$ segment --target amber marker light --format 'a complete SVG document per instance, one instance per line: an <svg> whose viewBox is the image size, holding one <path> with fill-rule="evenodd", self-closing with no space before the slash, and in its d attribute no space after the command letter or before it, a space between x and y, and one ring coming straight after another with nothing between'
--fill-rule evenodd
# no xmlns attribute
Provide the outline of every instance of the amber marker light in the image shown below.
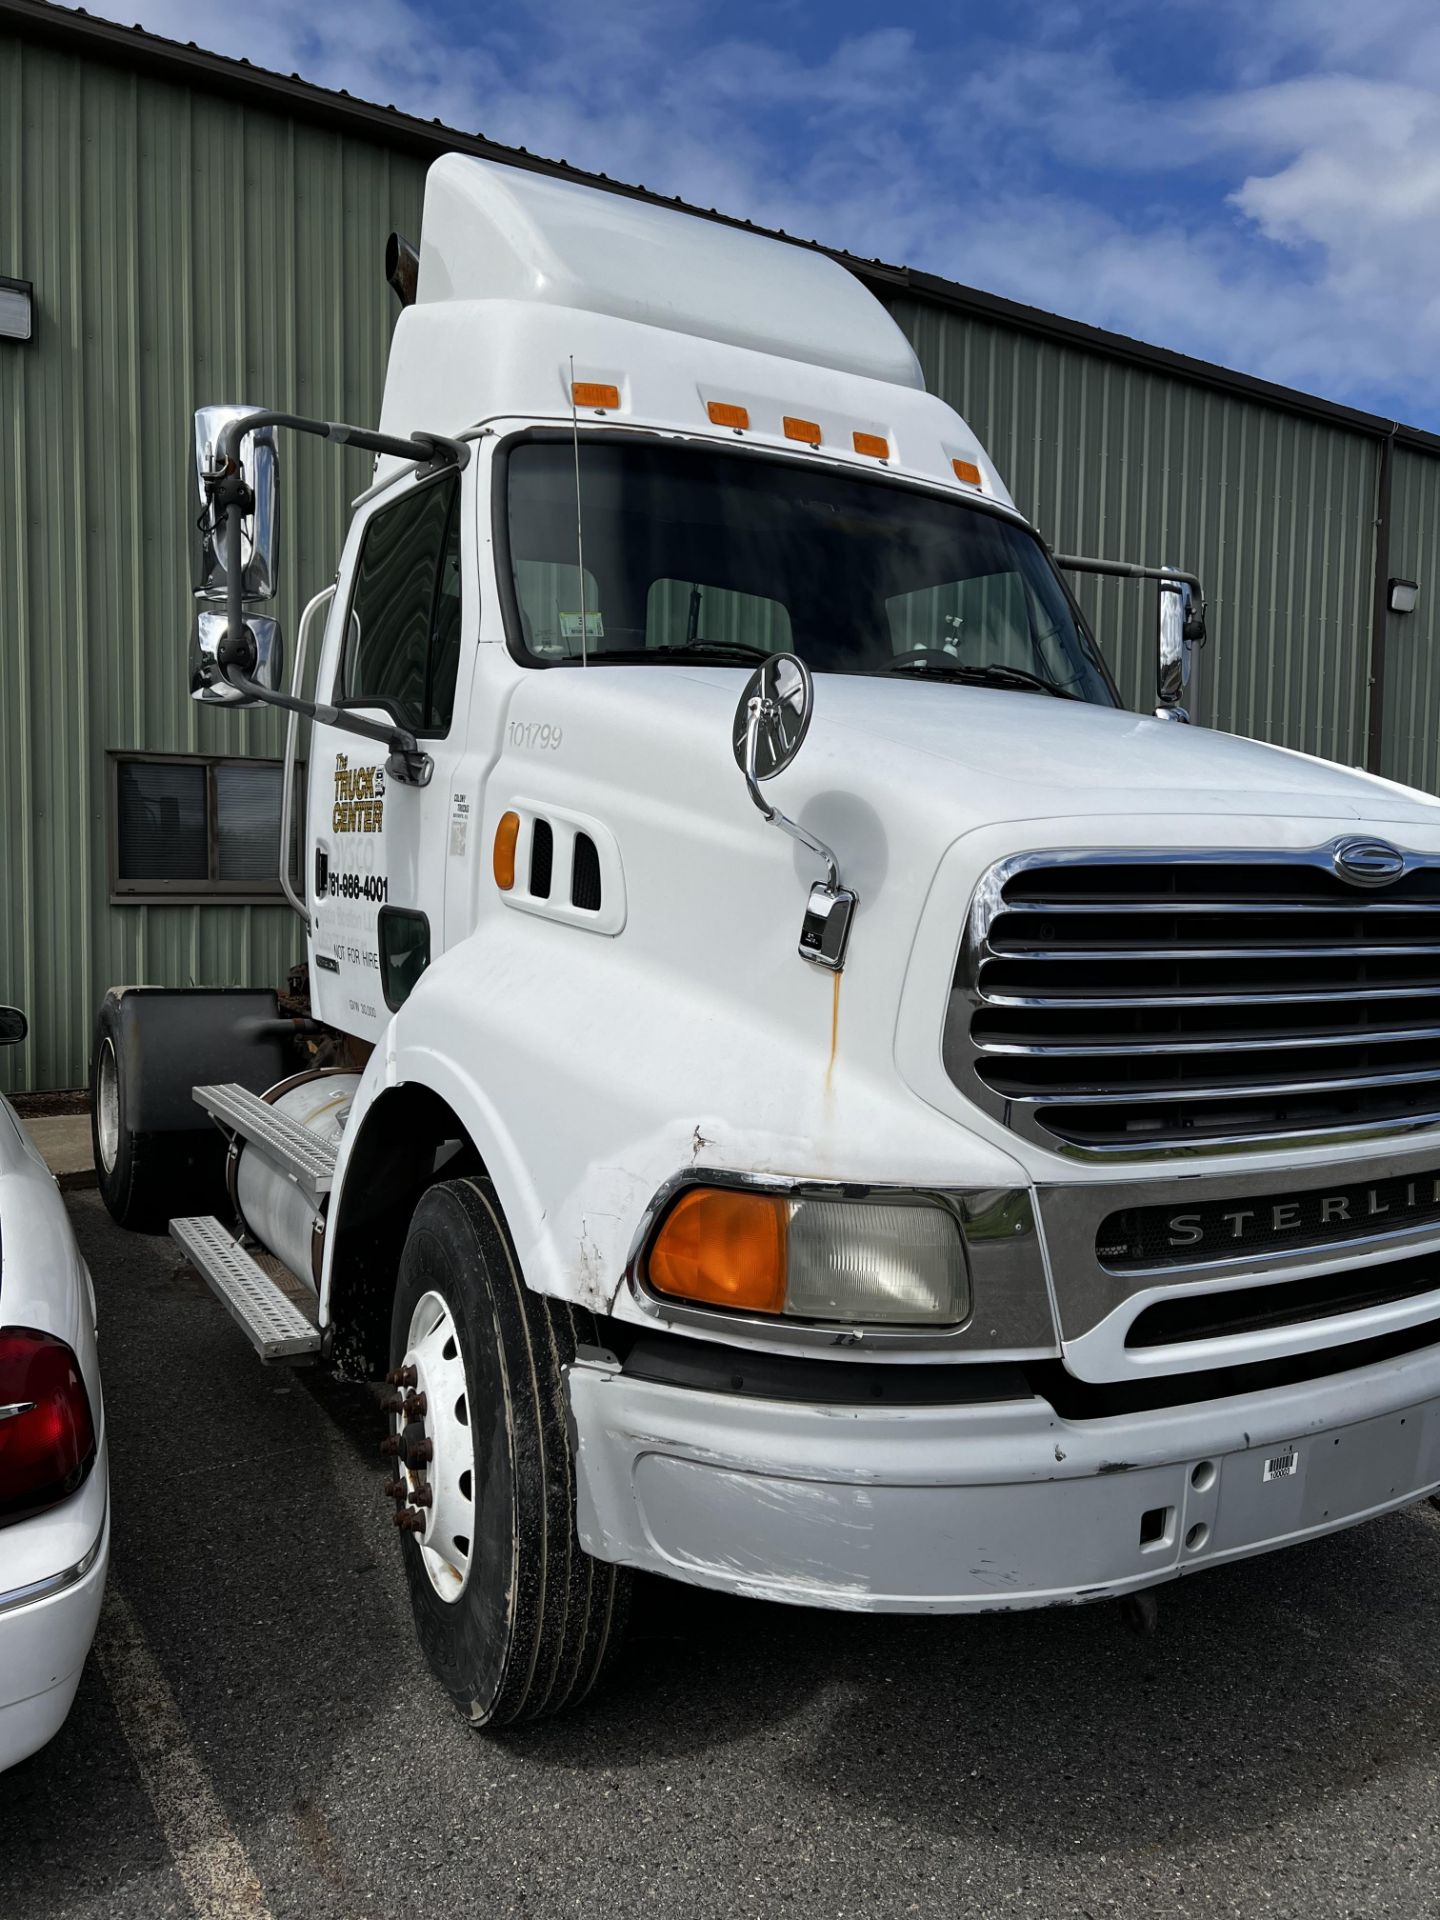
<svg viewBox="0 0 1440 1920"><path fill-rule="evenodd" d="M783 416L782 426L785 437L817 446L822 443L822 433L818 423L794 416Z"/></svg>
<svg viewBox="0 0 1440 1920"><path fill-rule="evenodd" d="M618 409L620 405L619 388L612 384L576 381L572 383L572 398L577 407L601 409Z"/></svg>
<svg viewBox="0 0 1440 1920"><path fill-rule="evenodd" d="M698 1187L687 1191L668 1213L650 1249L646 1269L650 1283L660 1294L759 1313L780 1314L785 1306L788 1207L780 1196L733 1190Z"/></svg>
<svg viewBox="0 0 1440 1920"><path fill-rule="evenodd" d="M852 435L855 453L880 459L888 459L890 455L888 439L883 436L856 431Z"/></svg>
<svg viewBox="0 0 1440 1920"><path fill-rule="evenodd" d="M493 873L498 888L504 892L514 888L516 869L516 852L520 823L519 814L508 810L501 818L496 831L493 853Z"/></svg>
<svg viewBox="0 0 1440 1920"><path fill-rule="evenodd" d="M982 476L978 465L973 462L956 458L951 463L957 478L965 484L976 487L981 485Z"/></svg>
<svg viewBox="0 0 1440 1920"><path fill-rule="evenodd" d="M711 400L707 404L707 414L711 423L718 426L741 430L749 429L750 421L748 409L740 405Z"/></svg>

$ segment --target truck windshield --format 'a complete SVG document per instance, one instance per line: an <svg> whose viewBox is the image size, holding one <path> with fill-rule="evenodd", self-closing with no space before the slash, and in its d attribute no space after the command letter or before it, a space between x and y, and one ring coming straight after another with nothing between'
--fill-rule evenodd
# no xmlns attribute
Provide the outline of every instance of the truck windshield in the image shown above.
<svg viewBox="0 0 1440 1920"><path fill-rule="evenodd" d="M660 443L580 441L579 494L584 573L578 567L576 452L568 439L519 441L508 457L509 542L521 644L537 664L603 664L691 662L746 663L778 651L796 651L814 671L926 677L1061 695L1107 706L1117 704L1111 682L1038 540L1024 529L978 505L805 464Z"/></svg>

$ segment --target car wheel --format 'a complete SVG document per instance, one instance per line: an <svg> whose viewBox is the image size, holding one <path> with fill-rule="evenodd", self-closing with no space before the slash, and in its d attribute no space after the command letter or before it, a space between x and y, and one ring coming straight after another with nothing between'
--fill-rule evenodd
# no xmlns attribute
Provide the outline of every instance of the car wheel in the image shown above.
<svg viewBox="0 0 1440 1920"><path fill-rule="evenodd" d="M563 1372L579 1341L594 1340L593 1322L582 1309L534 1294L525 1286L493 1188L483 1179L468 1178L432 1186L416 1208L403 1252L392 1318L391 1431L382 1446L397 1461L392 1493L417 1632L430 1665L466 1719L477 1728L514 1725L573 1708L589 1694L615 1657L628 1607L630 1575L585 1553L576 1532L574 1472L566 1424Z"/></svg>

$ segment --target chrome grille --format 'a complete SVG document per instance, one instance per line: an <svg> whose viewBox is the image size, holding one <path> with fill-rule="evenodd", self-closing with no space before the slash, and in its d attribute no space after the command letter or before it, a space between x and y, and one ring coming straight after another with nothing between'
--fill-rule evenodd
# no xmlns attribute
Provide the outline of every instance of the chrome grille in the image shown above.
<svg viewBox="0 0 1440 1920"><path fill-rule="evenodd" d="M1184 1152L1208 1147L1397 1130L1440 1122L1440 862L1407 854L1404 873L1381 890L1342 879L1329 845L1308 854L1052 854L1019 857L989 871L976 893L944 1034L947 1068L960 1087L1019 1133L1095 1155Z"/></svg>

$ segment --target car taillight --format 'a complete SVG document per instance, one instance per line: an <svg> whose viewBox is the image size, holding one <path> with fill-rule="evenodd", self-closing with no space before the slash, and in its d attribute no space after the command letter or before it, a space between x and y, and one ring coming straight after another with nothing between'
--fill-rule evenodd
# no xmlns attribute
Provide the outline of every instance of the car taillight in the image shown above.
<svg viewBox="0 0 1440 1920"><path fill-rule="evenodd" d="M94 1425L77 1357L65 1343L47 1334L23 1328L0 1328L0 1528L68 1498L85 1479L95 1456Z"/></svg>

